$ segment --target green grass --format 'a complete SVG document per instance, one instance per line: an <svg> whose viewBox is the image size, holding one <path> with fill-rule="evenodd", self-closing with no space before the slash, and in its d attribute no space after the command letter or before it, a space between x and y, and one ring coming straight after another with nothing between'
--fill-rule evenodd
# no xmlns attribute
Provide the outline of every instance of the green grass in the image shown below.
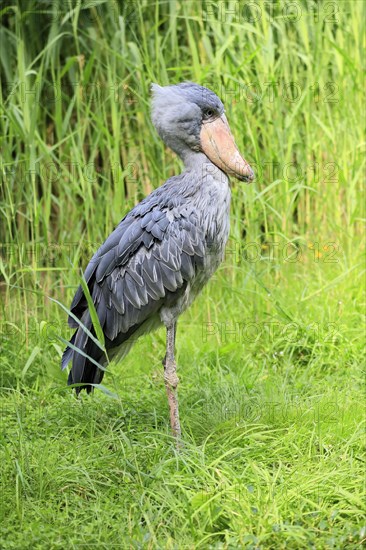
<svg viewBox="0 0 366 550"><path fill-rule="evenodd" d="M1 548L73 548L354 549L365 545L364 318L364 207L362 188L365 166L363 59L366 9L363 1L231 2L114 2L6 1L1 4L0 49L1 85L0 293L1 321ZM182 168L178 160L159 140L148 115L150 82L173 83L188 79L210 87L222 97L239 149L256 169L257 179L250 187L232 181L231 235L225 261L203 293L179 321L177 351L181 419L185 448L177 455L171 436L161 363L165 336L162 330L138 341L122 364L112 364L103 382L108 391L77 399L66 387L67 374L59 371L63 345L57 336L69 337L65 313L50 297L68 307L86 262L125 213L144 196Z"/></svg>

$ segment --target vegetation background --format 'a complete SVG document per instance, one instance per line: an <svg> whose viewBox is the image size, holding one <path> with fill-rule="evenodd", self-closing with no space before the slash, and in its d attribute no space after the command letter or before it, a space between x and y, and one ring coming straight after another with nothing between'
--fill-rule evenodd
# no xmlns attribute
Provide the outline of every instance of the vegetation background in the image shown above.
<svg viewBox="0 0 366 550"><path fill-rule="evenodd" d="M363 52L365 47L365 3L361 0L227 1L3 0L0 7L1 123L0 260L1 334L1 548L178 548L247 549L358 548L365 544L364 467L364 288L362 187L365 165ZM128 210L182 166L158 138L149 117L150 82L177 83L187 79L211 87L222 99L240 150L256 170L256 181L249 187L233 180L232 227L225 263L179 324L178 350L181 414L186 449L177 455L171 440L161 362L164 346L164 331L141 339L123 363L112 365L105 378L105 388L79 400L66 387L67 373L60 373L60 359L68 331L65 312L52 298L68 307L86 262Z"/></svg>

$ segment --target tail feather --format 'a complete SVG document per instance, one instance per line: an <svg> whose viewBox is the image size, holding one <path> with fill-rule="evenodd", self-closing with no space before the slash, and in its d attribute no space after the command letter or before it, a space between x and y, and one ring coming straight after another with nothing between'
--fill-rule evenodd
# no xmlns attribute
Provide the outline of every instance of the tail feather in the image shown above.
<svg viewBox="0 0 366 550"><path fill-rule="evenodd" d="M83 351L88 357L86 357L75 350L72 357L72 367L70 373L69 372L68 384L85 383L85 385L75 388L78 394L82 389L86 389L88 393L94 388L88 384L93 384L100 383L103 377L104 371L100 369L91 361L87 358L89 357L103 366L103 352L85 332L81 327L76 331L75 340L75 347Z"/></svg>
<svg viewBox="0 0 366 550"><path fill-rule="evenodd" d="M78 395L82 389L86 389L87 393L93 392L94 387L90 384L100 384L104 375L104 370L100 369L91 361L86 357L68 346L63 353L61 364L63 370L72 359L72 366L68 378L68 385L79 383L84 385L74 388ZM116 355L121 359L126 355L135 341L132 337L135 333L138 337L139 330L146 324L141 324L130 328L126 333L121 333L113 340L105 339L106 348L111 360ZM80 326L73 335L70 341L72 345L81 350L90 358L104 366L105 360L104 353L86 333ZM146 326L146 332L150 331L152 327Z"/></svg>
<svg viewBox="0 0 366 550"><path fill-rule="evenodd" d="M93 363L70 346L67 346L62 356L61 363L62 371L66 368L68 364L72 361L72 366L68 378L68 385L85 382L85 385L75 388L77 395L81 389L86 389L89 394L93 387L88 384L96 384L101 382L104 372ZM100 349L87 335L80 327L72 336L69 343L81 350L96 361L99 362L103 359L103 353Z"/></svg>
<svg viewBox="0 0 366 550"><path fill-rule="evenodd" d="M62 356L61 363L61 369L63 370L65 369L72 358L74 350L71 347L67 346ZM70 340L70 344L74 345L77 331L72 335L72 336Z"/></svg>

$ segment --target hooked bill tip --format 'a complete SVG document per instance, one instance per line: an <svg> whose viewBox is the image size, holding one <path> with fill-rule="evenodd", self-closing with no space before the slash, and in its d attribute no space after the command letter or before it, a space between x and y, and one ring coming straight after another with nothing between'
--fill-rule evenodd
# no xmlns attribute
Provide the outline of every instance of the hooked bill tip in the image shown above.
<svg viewBox="0 0 366 550"><path fill-rule="evenodd" d="M248 173L239 178L242 181L246 181L244 182L250 183L255 179L255 175L253 170L251 169L253 168L248 167Z"/></svg>

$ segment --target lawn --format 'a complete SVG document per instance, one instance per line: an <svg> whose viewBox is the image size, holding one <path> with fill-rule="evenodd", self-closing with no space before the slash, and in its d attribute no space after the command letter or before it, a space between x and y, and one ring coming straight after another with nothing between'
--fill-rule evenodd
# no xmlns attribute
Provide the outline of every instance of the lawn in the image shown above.
<svg viewBox="0 0 366 550"><path fill-rule="evenodd" d="M143 1L138 2L5 0L0 7L1 134L0 243L1 372L1 549L113 548L160 549L356 549L365 545L365 353L364 204L363 187L365 171L364 92L365 3L357 0L275 2ZM129 209L183 166L161 142L150 120L150 84L178 83L187 79L209 87L222 98L238 146L257 173L251 186L232 180L231 234L223 264L178 324L177 351L180 409L184 447L177 452L171 435L162 364L166 336L163 329L140 339L123 362L110 364L101 388L78 399L66 385L67 373L59 370L64 341L70 337L66 312L89 258Z"/></svg>

